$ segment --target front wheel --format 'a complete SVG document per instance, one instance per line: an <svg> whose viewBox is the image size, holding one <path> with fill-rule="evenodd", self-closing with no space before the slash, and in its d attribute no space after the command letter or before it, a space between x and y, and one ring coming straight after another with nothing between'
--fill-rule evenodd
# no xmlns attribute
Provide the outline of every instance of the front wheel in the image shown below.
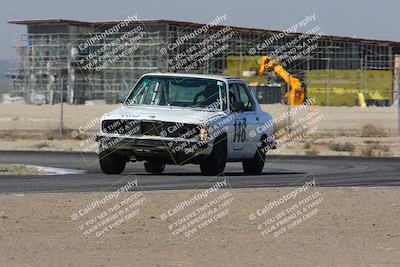
<svg viewBox="0 0 400 267"><path fill-rule="evenodd" d="M255 155L252 159L246 160L242 162L243 169L245 174L254 175L261 175L264 167L265 159L265 149L263 149L263 146L259 146L256 151Z"/></svg>
<svg viewBox="0 0 400 267"><path fill-rule="evenodd" d="M227 159L227 153L226 138L224 135L223 137L217 138L214 142L213 149L210 155L205 159L200 162L200 168L202 175L207 176L213 176L221 174L224 172L225 167Z"/></svg>
<svg viewBox="0 0 400 267"><path fill-rule="evenodd" d="M110 150L105 150L105 151L99 153L99 159L101 170L106 174L121 174L124 170L127 162L125 158L117 154L115 150L114 151Z"/></svg>
<svg viewBox="0 0 400 267"><path fill-rule="evenodd" d="M158 162L154 161L148 161L144 163L144 165L146 172L152 173L155 174L159 174L163 172L165 168L165 164L163 163Z"/></svg>

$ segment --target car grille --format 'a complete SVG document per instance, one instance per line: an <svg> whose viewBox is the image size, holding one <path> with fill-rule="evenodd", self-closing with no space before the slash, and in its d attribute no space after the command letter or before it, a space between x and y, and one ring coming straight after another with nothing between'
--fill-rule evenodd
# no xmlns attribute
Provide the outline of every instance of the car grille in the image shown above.
<svg viewBox="0 0 400 267"><path fill-rule="evenodd" d="M132 120L106 120L102 122L102 131L106 133L111 133L127 135L135 135L140 134L140 122Z"/></svg>
<svg viewBox="0 0 400 267"><path fill-rule="evenodd" d="M122 120L104 120L102 123L102 131L106 133L114 133L124 135L129 135L133 136L138 135L156 136L167 137L181 137L187 139L193 138L199 136L199 126L190 124L185 124L169 122L153 121Z"/></svg>

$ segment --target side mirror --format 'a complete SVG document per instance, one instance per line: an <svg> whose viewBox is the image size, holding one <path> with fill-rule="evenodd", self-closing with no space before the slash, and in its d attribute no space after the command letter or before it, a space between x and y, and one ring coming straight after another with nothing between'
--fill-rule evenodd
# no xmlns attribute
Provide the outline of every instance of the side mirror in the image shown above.
<svg viewBox="0 0 400 267"><path fill-rule="evenodd" d="M232 103L231 104L231 108L233 112L240 112L244 110L244 104L245 103L236 101Z"/></svg>

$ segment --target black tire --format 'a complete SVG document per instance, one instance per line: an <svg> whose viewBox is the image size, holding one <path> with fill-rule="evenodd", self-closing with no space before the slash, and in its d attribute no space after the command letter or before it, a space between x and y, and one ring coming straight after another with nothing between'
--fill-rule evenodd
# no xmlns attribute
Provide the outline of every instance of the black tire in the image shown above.
<svg viewBox="0 0 400 267"><path fill-rule="evenodd" d="M200 162L200 168L202 175L207 176L215 176L223 173L226 165L227 157L227 153L226 136L224 135L222 136L217 138L214 142L213 150L212 151L210 155L205 159Z"/></svg>
<svg viewBox="0 0 400 267"><path fill-rule="evenodd" d="M126 164L127 160L123 157L119 155L114 151L108 150L99 153L99 159L101 170L106 174L120 174L124 171Z"/></svg>
<svg viewBox="0 0 400 267"><path fill-rule="evenodd" d="M245 174L252 175L261 175L264 167L266 150L264 149L265 145L263 145L258 147L254 157L252 159L246 160L242 162L242 166ZM259 143L264 144L262 140L261 142ZM265 141L265 138L261 139Z"/></svg>
<svg viewBox="0 0 400 267"><path fill-rule="evenodd" d="M152 173L155 174L159 174L163 172L165 168L165 164L163 163L158 162L154 161L146 161L144 164L144 165L146 172Z"/></svg>

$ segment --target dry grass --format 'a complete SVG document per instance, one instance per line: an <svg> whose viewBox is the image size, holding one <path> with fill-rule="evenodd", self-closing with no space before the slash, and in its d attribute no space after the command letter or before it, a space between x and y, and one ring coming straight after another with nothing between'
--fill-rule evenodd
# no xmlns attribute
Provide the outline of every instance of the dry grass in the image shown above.
<svg viewBox="0 0 400 267"><path fill-rule="evenodd" d="M29 170L27 167L18 165L10 165L8 166L0 166L0 173L8 173L21 172L25 172Z"/></svg>
<svg viewBox="0 0 400 267"><path fill-rule="evenodd" d="M35 169L29 166L20 165L8 164L1 164L0 167L0 176L5 175L37 175L41 173Z"/></svg>
<svg viewBox="0 0 400 267"><path fill-rule="evenodd" d="M303 148L303 149L307 149L306 150L311 148L312 143L307 141L307 142L304 143Z"/></svg>
<svg viewBox="0 0 400 267"><path fill-rule="evenodd" d="M288 122L286 120L278 122L274 126L274 134L277 138L277 139L281 138L287 134L287 132L286 130L288 126Z"/></svg>
<svg viewBox="0 0 400 267"><path fill-rule="evenodd" d="M376 143L365 145L361 150L361 155L364 156L370 157L373 156L387 156L390 151L390 147L386 145L382 145L377 142Z"/></svg>
<svg viewBox="0 0 400 267"><path fill-rule="evenodd" d="M361 154L362 156L371 157L373 154L373 150L372 146L369 145L364 147L361 150Z"/></svg>
<svg viewBox="0 0 400 267"><path fill-rule="evenodd" d="M39 149L45 148L48 148L49 146L49 144L45 142L43 142L35 144L31 147Z"/></svg>
<svg viewBox="0 0 400 267"><path fill-rule="evenodd" d="M374 124L369 123L364 125L361 130L361 136L364 137L383 137L387 136L386 130L385 129Z"/></svg>
<svg viewBox="0 0 400 267"><path fill-rule="evenodd" d="M333 151L351 152L353 152L355 149L355 145L349 142L347 142L343 144L341 143L330 143L329 145L329 149Z"/></svg>
<svg viewBox="0 0 400 267"><path fill-rule="evenodd" d="M310 149L305 150L305 155L314 156L316 156L320 154L320 151L314 148Z"/></svg>

